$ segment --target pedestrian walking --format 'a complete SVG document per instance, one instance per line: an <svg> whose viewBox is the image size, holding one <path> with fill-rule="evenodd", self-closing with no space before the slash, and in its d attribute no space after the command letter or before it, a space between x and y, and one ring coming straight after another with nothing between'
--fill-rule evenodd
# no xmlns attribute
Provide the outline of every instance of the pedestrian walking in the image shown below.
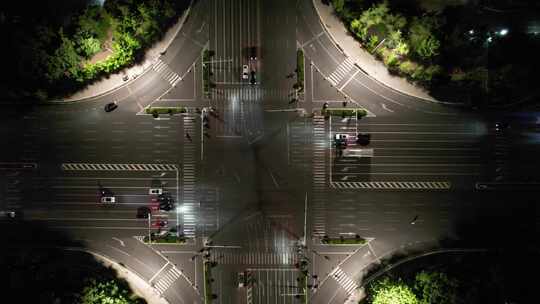
<svg viewBox="0 0 540 304"><path fill-rule="evenodd" d="M186 132L186 138L191 142L193 142L191 137L189 133Z"/></svg>

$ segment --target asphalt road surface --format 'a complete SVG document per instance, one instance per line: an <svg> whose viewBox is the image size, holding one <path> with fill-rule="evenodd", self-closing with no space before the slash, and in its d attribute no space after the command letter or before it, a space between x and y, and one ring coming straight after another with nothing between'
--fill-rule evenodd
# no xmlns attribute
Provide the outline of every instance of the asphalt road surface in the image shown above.
<svg viewBox="0 0 540 304"><path fill-rule="evenodd" d="M354 292L367 268L398 251L416 250L436 244L441 238L488 240L493 236L523 241L539 228L538 209L533 205L538 189L539 116L533 110L481 113L467 108L433 103L407 96L376 82L348 60L325 33L310 0L293 1L199 0L194 3L187 21L165 54L146 73L114 92L80 103L25 107L4 107L0 135L5 142L0 153L0 209L24 211L24 220L39 222L55 230L66 232L89 249L108 256L138 273L171 303L203 303L202 259L218 263L212 270L212 290L218 303L296 303L304 290L298 284L298 261L309 259L309 298L312 303L342 303ZM177 209L153 212L151 220L136 217L139 207L153 207L149 188L161 188L173 197ZM144 235L177 227L190 240L184 245L144 245ZM336 117L326 119L318 114L324 103L340 108L346 100L346 107L364 107L370 115L361 119ZM161 115L156 119L143 112L146 106L187 106L190 112L182 115ZM297 48L305 51L305 92L294 91ZM366 245L329 245L321 243L323 236L350 238L357 235L368 240ZM349 135L346 151L362 149L367 157L352 157L334 145L335 134ZM202 81L203 64L212 67L214 87L205 97ZM247 287L238 287L238 272L250 272L254 282ZM117 198L114 204L101 204L100 190L106 188ZM244 64L255 73L255 84L242 77ZM103 112L104 105L114 100L120 105L114 112ZM507 121L509 127L499 131L494 127L497 121ZM215 52L209 61L203 61L203 50ZM202 108L211 106L215 111L203 118ZM257 59L249 59L251 47L255 47ZM167 227L158 227L158 220L167 220ZM210 250L207 258L202 255L204 245ZM364 140L357 143L357 133L365 135ZM305 239L307 248L297 251Z"/></svg>

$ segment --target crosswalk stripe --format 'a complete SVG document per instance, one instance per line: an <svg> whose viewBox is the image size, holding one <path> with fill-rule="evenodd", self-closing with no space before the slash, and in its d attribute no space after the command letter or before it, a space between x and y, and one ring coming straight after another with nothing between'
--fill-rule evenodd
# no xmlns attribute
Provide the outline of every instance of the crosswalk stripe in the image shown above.
<svg viewBox="0 0 540 304"><path fill-rule="evenodd" d="M423 189L442 190L446 190L450 189L452 185L451 182L426 181L420 182L382 182L331 182L331 187L338 189L390 189L411 190L411 189L418 190Z"/></svg>
<svg viewBox="0 0 540 304"><path fill-rule="evenodd" d="M334 72L328 76L328 78L331 84L335 86L336 85L353 69L353 62L349 59L351 58L346 58L343 62L339 64Z"/></svg>
<svg viewBox="0 0 540 304"><path fill-rule="evenodd" d="M155 64L154 64L152 68L160 75L160 77L167 81L172 85L175 85L180 79L181 81L181 76L179 75L175 72L164 62L160 59L159 58Z"/></svg>
<svg viewBox="0 0 540 304"><path fill-rule="evenodd" d="M173 267L173 268L169 269L165 276L164 276L158 281L154 284L154 286L159 293L160 294L161 294L167 290L181 275L181 273Z"/></svg>
<svg viewBox="0 0 540 304"><path fill-rule="evenodd" d="M289 253L285 253L277 254L279 253L257 252L248 252L244 253L240 252L217 252L211 256L211 260L217 262L221 264L236 265L240 264L257 265L291 265L295 264L298 260L298 256L294 252Z"/></svg>
<svg viewBox="0 0 540 304"><path fill-rule="evenodd" d="M336 281L344 288L348 295L352 294L354 290L358 288L358 285L349 277L344 273L340 267L337 267L332 273L333 276Z"/></svg>

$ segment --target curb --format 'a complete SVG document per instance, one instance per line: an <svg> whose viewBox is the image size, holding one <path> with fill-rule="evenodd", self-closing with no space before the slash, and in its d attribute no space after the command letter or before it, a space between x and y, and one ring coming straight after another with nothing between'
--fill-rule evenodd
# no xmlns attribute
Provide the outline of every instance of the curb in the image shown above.
<svg viewBox="0 0 540 304"><path fill-rule="evenodd" d="M354 60L354 65L359 68L362 73L367 76L381 85L398 93L401 94L419 99L429 102L437 104L449 105L454 106L460 106L464 107L468 105L462 102L458 103L442 101L434 99L429 99L421 97L407 93L388 85L384 81L380 80L369 74ZM323 21L320 13L315 1L322 1L320 0L311 0L312 4L316 11L319 18L319 21L326 34L330 37L330 39L336 48L343 54L348 58L353 58L345 53L344 49L338 44L335 38L332 34L328 29L326 25Z"/></svg>
<svg viewBox="0 0 540 304"><path fill-rule="evenodd" d="M63 247L62 249L70 251L74 251L85 252L90 254L94 256L96 259L105 261L109 263L114 265L120 269L124 269L127 272L133 275L146 285L147 288L151 290L155 293L155 288L150 285L146 280L144 280L140 274L124 265L121 265L117 262L102 254L86 249L74 247ZM165 298L160 296L160 298L163 302L168 304L169 303ZM142 295L138 295L141 296L142 298Z"/></svg>
<svg viewBox="0 0 540 304"><path fill-rule="evenodd" d="M130 84L138 78L148 72L156 59L160 57L161 55L152 59L148 59L142 64L143 70L137 77L129 79L118 86L109 90L95 94L95 95L73 100L64 99L58 100L48 100L43 103L50 104L70 104L77 103L89 100L89 99L98 98L108 94L113 93L121 89ZM180 24L177 29L175 33L171 37L161 52L167 50L177 36L180 31L183 27L190 13L192 5L195 0L191 0L189 5L184 12L181 18ZM144 65L149 61L153 63L144 68Z"/></svg>

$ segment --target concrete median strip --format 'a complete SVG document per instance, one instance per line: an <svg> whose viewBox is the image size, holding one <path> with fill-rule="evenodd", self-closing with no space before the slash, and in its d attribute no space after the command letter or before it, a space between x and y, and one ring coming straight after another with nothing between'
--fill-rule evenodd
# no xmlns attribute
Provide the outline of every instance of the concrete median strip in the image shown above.
<svg viewBox="0 0 540 304"><path fill-rule="evenodd" d="M357 189L380 190L449 190L452 186L451 182L443 181L429 181L407 182L397 181L393 182L389 181L383 181L379 182L331 182L330 185L332 188L341 189Z"/></svg>

